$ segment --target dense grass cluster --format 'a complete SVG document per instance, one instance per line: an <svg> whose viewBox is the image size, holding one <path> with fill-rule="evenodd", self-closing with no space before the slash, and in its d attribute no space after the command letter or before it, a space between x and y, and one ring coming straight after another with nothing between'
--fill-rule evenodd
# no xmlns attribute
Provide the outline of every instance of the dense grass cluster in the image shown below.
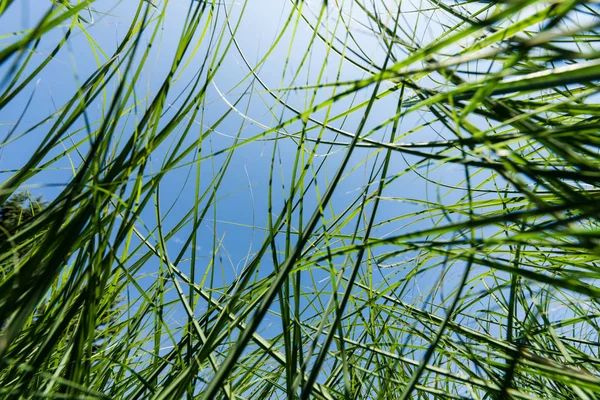
<svg viewBox="0 0 600 400"><path fill-rule="evenodd" d="M600 48L600 10L596 1L345 0L313 1L67 0L0 0L0 396L4 398L151 399L340 399L600 399L600 206Z"/></svg>

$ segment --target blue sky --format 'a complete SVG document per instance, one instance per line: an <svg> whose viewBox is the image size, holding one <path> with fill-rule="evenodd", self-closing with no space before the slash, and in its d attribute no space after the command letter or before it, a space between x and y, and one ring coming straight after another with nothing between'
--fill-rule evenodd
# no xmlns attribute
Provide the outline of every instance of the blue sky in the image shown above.
<svg viewBox="0 0 600 400"><path fill-rule="evenodd" d="M189 144L223 115L239 97L245 94L235 110L208 136L199 155L205 159L200 164L201 187L205 189L225 161L225 154L213 157L214 153L231 145L235 137L246 138L261 134L281 118L291 118L295 114L285 109L256 81L252 82L246 62L253 67L268 53L268 59L254 72L269 89L314 85L327 58L321 83L361 79L367 76L365 72L339 58L317 39L306 56L313 31L301 21L290 48L292 29L288 28L277 47L270 49L290 11L290 3L272 0L246 6L236 39L238 47L230 48L219 71L212 81L201 111L189 132L178 131L152 155L153 169L158 170L169 148L180 135L187 135L185 141ZM236 149L218 194L216 206L212 207L204 224L199 227L198 255L203 266L212 259L214 246L220 248L214 260L219 264L218 279L230 283L249 261L265 237L269 183L274 141L257 140ZM137 3L133 1L95 1L94 24L87 28L88 37L76 28L67 43L27 89L0 111L0 138L12 131L31 95L31 100L15 132L17 136L49 116L73 96L79 83L96 70L99 62L112 53L125 33ZM141 111L161 84L170 66L189 4L186 0L169 1L166 16L141 77L136 86L137 106ZM406 223L415 219L390 221L398 216L422 209L424 205L398 199L407 198L435 201L446 193L412 172L398 176L386 189L376 220L385 224L374 229L374 236L385 236L402 232ZM166 230L173 226L194 206L194 184L197 167L191 155L187 162L165 175L160 187L161 211ZM372 148L356 149L325 214L328 219L352 205L367 183L376 156ZM345 147L320 144L314 166L324 163L318 175L318 191L312 186L303 197L306 222L346 152ZM51 200L72 175L80 159L73 153L53 164L52 168L35 176L27 186L33 192ZM0 154L0 170L4 179L27 160L48 129L47 123L3 147ZM290 139L277 142L273 199L275 214L281 208L289 190L297 142ZM0 47L11 42L11 33L31 29L46 9L27 1L16 1L2 17ZM215 49L207 47L205 39L171 89L166 116L179 105L178 95L184 93L207 55L214 54ZM381 64L384 54L380 41L360 25L365 16L352 23L357 43L354 47ZM393 93L378 101L367 121L363 134L394 115L399 94ZM32 67L46 57L66 31L66 27L59 27L44 37L33 57ZM332 114L339 114L370 97L372 87L336 102ZM313 88L285 94L284 100L297 110L306 110ZM418 170L431 178L457 183L463 175L445 167L427 171L425 165ZM359 110L330 125L354 135L363 113ZM400 122L400 134L409 132L433 117L429 114L417 112ZM419 159L394 152L390 169L390 176L401 172ZM434 124L420 129L403 140L426 141L436 138L441 127ZM168 244L169 251L175 255L192 230L188 224ZM100 121L107 104L100 97L88 107L90 121ZM141 231L156 226L156 213L150 206L142 215L144 225L137 226ZM434 21L417 28L426 42L440 33ZM124 137L131 134L137 114L134 110L118 129ZM322 32L333 28L340 15L333 12L323 20ZM324 101L332 95L331 87L322 87L316 91L316 102ZM233 22L241 11L241 3L233 3L228 7ZM426 274L421 284L424 292L439 276ZM331 131L326 131L323 139L350 142ZM313 278L326 284L329 274L316 270ZM381 273L393 279L403 270L382 269ZM301 129L301 124L295 123L285 128L292 135ZM408 12L404 18L408 30L416 22ZM8 62L0 66L0 76L4 76L12 65ZM313 24L317 16L306 8L303 13ZM389 138L389 129L376 133L372 138ZM143 272L153 275L156 264L149 263ZM323 110L311 115L320 121L326 116ZM71 129L74 141L86 134ZM316 139L318 129L306 131L309 138ZM261 275L271 272L267 257ZM344 229L349 235L356 222L351 222ZM109 99L114 85L113 81L105 93ZM417 226L431 225L432 221L421 221ZM345 28L341 27L339 37L344 38ZM91 38L98 45L92 51ZM300 215L294 214L296 228ZM277 239L282 248L285 238ZM306 157L313 146L308 143ZM378 252L390 250L383 245ZM291 84L291 79L297 73L298 78Z"/></svg>

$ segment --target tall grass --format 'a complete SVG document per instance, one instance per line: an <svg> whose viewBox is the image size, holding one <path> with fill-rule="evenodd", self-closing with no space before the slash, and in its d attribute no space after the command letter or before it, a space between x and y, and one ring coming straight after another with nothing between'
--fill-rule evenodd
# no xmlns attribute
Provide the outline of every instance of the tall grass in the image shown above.
<svg viewBox="0 0 600 400"><path fill-rule="evenodd" d="M102 2L90 0L33 2L0 0L0 27L21 10L32 22L22 30L0 29L0 127L2 133L0 205L26 192L44 196L45 207L0 238L0 393L4 398L395 399L471 398L476 399L595 399L600 397L599 290L600 137L598 5L591 1L384 1L338 0L282 3L152 0ZM70 76L59 94L45 95L43 82L50 76ZM103 35L114 16L120 24L108 41Z"/></svg>

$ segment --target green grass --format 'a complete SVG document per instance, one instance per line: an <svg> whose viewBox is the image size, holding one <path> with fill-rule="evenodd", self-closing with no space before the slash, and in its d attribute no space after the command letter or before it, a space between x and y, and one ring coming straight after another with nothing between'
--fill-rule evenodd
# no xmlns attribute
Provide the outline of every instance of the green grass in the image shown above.
<svg viewBox="0 0 600 400"><path fill-rule="evenodd" d="M599 11L594 1L368 1L286 2L276 14L267 9L255 29L258 1L128 1L111 8L94 0L63 1L44 1L32 28L14 33L0 29L0 152L28 152L18 167L1 165L0 203L5 210L24 193L53 193L31 216L2 226L0 252L0 394L3 398L244 399L538 399L597 399L600 392L600 288L596 285L600 274L600 202ZM72 80L42 118L33 111L40 79L58 61L71 60ZM114 16L120 20L116 45L102 44L97 32ZM271 30L270 42L257 45L248 29ZM0 0L1 22L22 1ZM73 50L74 43L87 45L87 53Z"/></svg>

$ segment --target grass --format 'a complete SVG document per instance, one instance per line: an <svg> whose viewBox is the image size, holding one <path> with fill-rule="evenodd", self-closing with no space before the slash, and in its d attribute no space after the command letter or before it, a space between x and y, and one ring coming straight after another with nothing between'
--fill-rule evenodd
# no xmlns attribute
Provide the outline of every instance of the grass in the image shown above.
<svg viewBox="0 0 600 400"><path fill-rule="evenodd" d="M597 399L600 392L599 304L600 251L599 222L600 142L598 7L593 1L479 1L365 2L361 1L291 2L265 7L258 2L174 1L49 1L32 8L23 1L0 2L0 21L12 21L20 8L32 21L24 29L0 30L0 128L2 133L0 205L13 207L16 199L31 198L43 206L0 235L0 396L6 398L315 399ZM54 75L62 89L47 96L44 81Z"/></svg>

